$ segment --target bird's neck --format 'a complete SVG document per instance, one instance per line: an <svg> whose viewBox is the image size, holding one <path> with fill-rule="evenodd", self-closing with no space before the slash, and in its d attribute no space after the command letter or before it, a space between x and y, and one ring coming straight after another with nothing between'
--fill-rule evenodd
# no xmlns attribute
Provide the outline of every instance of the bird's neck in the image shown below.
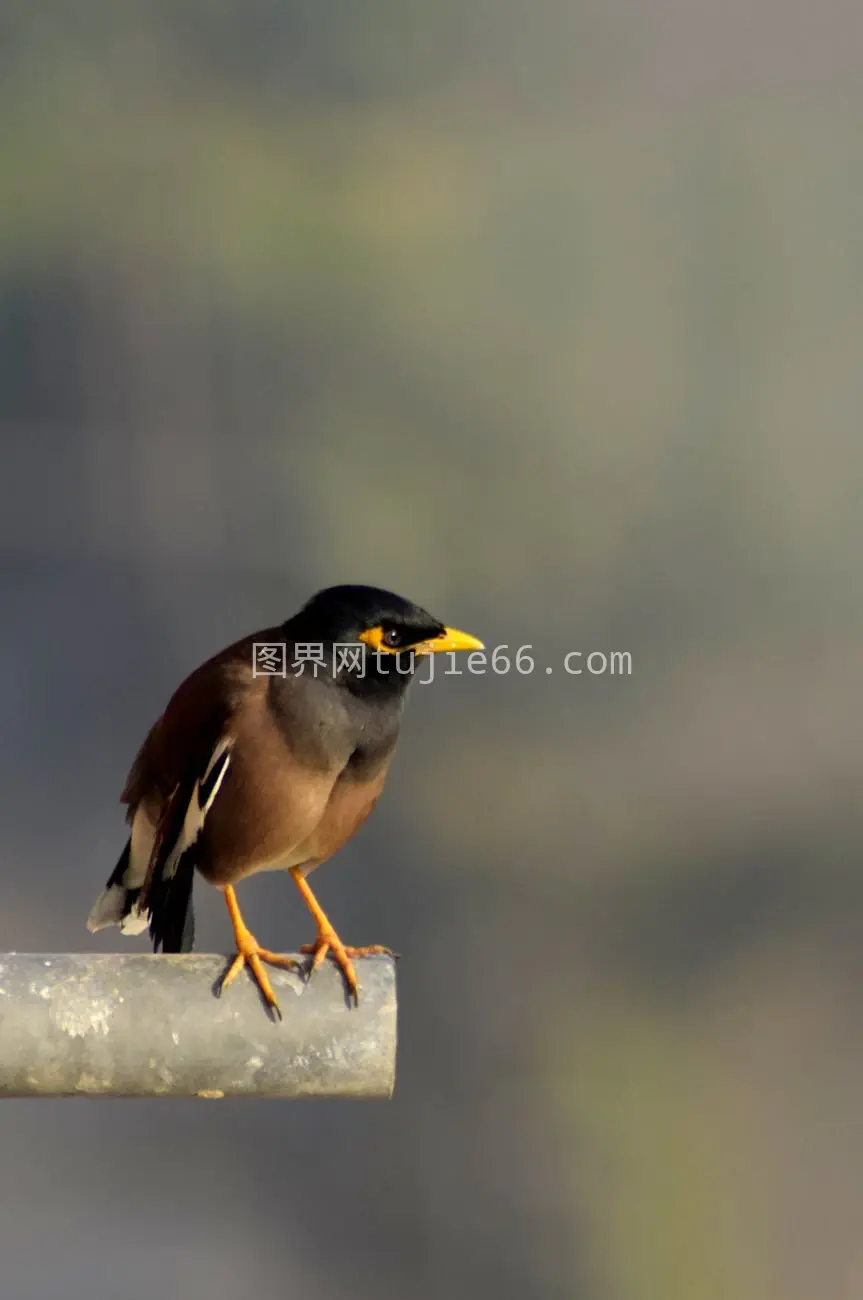
<svg viewBox="0 0 863 1300"><path fill-rule="evenodd" d="M403 663L403 671L399 672L396 666L396 655L381 655L379 663L377 654L366 655L364 673L351 670L338 675L337 679L352 695L370 700L383 701L387 700L402 701L415 675L414 667L410 666L410 671L405 671L406 663Z"/></svg>

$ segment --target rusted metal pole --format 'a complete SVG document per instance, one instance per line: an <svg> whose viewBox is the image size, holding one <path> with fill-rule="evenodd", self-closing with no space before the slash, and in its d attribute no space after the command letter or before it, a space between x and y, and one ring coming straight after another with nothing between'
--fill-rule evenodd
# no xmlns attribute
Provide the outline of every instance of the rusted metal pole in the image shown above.
<svg viewBox="0 0 863 1300"><path fill-rule="evenodd" d="M307 984L299 974L267 967L284 1016L280 1023L270 1019L250 978L241 975L219 1000L212 993L225 968L226 958L214 955L0 954L0 1097L311 1097L388 1098L393 1092L396 1050L396 990L394 962L388 957L366 957L355 964L361 986L359 1007L348 1006L340 972L327 960Z"/></svg>

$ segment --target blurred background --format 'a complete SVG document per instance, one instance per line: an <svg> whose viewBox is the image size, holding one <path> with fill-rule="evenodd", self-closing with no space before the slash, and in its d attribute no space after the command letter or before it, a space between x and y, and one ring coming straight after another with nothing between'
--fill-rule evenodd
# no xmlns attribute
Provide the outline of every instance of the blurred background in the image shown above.
<svg viewBox="0 0 863 1300"><path fill-rule="evenodd" d="M119 793L141 737L184 673L233 638L286 617L319 586L347 580L390 586L495 645L533 645L535 673L447 678L414 690L398 759L379 811L314 884L346 943L385 942L402 953L400 1076L392 1104L5 1103L0 1111L0 1250L3 1300L217 1300L310 1294L321 1300L856 1300L863 1292L863 1003L860 716L863 257L862 10L851 3L695 2L295 0L5 3L0 16L0 853L0 950L143 949L146 941L87 935L84 920L125 839ZM290 950L310 938L310 919L286 877L248 882L240 901L261 942ZM565 675L566 651L630 651L632 677ZM216 892L198 888L199 947L229 952L229 923Z"/></svg>

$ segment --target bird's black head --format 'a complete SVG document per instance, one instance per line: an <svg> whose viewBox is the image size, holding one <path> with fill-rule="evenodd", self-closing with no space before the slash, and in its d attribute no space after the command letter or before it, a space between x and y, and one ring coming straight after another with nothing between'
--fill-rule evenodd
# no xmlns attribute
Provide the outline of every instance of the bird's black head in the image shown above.
<svg viewBox="0 0 863 1300"><path fill-rule="evenodd" d="M393 651L407 648L421 641L438 636L444 629L444 624L418 606L394 593L374 587L361 585L339 585L318 592L300 611L303 622L315 627L324 640L338 642L357 642L362 635L381 629L382 648Z"/></svg>
<svg viewBox="0 0 863 1300"><path fill-rule="evenodd" d="M448 627L421 607L387 590L363 585L339 585L318 592L289 623L293 640L325 644L331 653L333 646L361 645L364 673L345 665L335 673L348 686L367 692L379 688L402 690L412 676L417 656L442 650L481 649L483 644L475 638Z"/></svg>

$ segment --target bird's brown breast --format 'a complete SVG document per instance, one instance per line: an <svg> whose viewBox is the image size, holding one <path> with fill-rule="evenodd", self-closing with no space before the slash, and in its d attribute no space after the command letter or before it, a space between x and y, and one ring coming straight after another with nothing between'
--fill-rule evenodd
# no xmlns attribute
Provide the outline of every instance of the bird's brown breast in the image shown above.
<svg viewBox="0 0 863 1300"><path fill-rule="evenodd" d="M230 884L259 871L298 866L311 870L336 852L360 828L382 791L396 739L397 720L391 733L380 737L368 757L356 742L363 727L351 711L343 718L332 711L315 738L307 725L292 728L289 710L275 710L271 698L263 693L249 701L233 721L234 739L230 769L203 827L197 858L200 872L215 885Z"/></svg>

